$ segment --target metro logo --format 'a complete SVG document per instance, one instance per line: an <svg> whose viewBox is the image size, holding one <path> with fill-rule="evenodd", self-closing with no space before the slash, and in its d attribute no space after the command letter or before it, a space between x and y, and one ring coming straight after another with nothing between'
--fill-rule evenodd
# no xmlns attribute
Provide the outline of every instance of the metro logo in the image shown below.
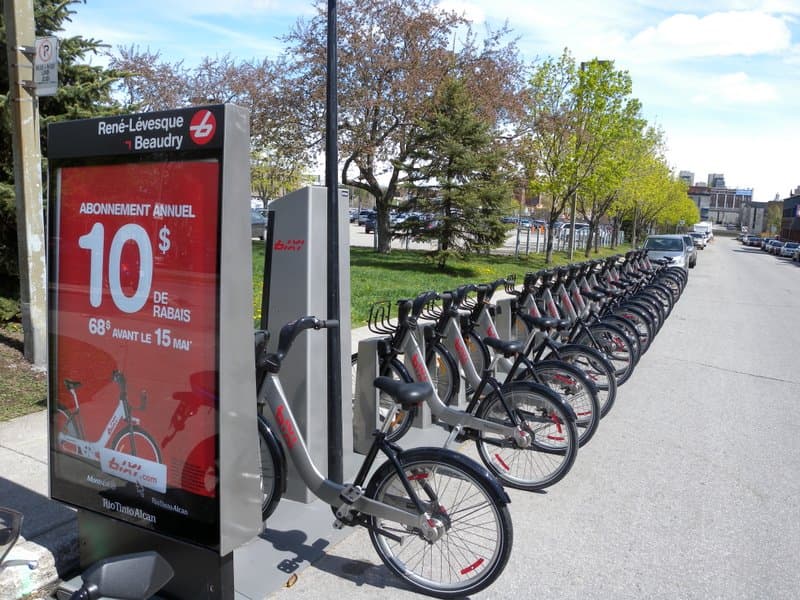
<svg viewBox="0 0 800 600"><path fill-rule="evenodd" d="M189 128L189 134L193 142L198 145L203 145L212 140L216 129L216 120L213 114L208 109L203 109L194 114L191 120Z"/></svg>

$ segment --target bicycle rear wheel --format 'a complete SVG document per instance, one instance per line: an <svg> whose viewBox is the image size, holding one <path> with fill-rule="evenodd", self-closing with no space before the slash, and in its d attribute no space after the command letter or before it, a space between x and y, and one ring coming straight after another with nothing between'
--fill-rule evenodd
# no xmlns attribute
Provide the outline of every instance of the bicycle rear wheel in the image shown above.
<svg viewBox="0 0 800 600"><path fill-rule="evenodd" d="M587 376L597 389L601 417L605 417L613 406L615 402L617 393L617 381L613 366L601 353L593 348L577 344L566 344L558 348L554 356L578 368Z"/></svg>
<svg viewBox="0 0 800 600"><path fill-rule="evenodd" d="M369 482L366 493L369 498L414 512L418 509L403 484L410 485L423 504L429 519L439 533L438 540L427 541L418 528L412 528L375 516L370 516L369 536L376 551L388 569L411 585L415 591L441 598L462 598L486 588L501 574L509 559L513 541L513 529L508 507L497 496L497 492L489 479L491 475L472 460L449 451L433 448L418 448L397 455L405 482L392 464L388 461L381 466Z"/></svg>
<svg viewBox="0 0 800 600"><path fill-rule="evenodd" d="M285 490L286 459L281 447L272 432L266 419L261 414L257 415L259 443L259 451L261 463L261 474L262 514L262 522L266 520L274 511Z"/></svg>
<svg viewBox="0 0 800 600"><path fill-rule="evenodd" d="M439 397L445 404L450 405L456 403L460 387L460 382L459 369L455 359L452 355L445 347L438 343L436 343L426 351L426 367Z"/></svg>
<svg viewBox="0 0 800 600"><path fill-rule="evenodd" d="M512 440L496 434L482 431L476 442L479 454L486 467L508 486L529 491L541 490L559 481L569 472L576 458L578 449L578 436L574 417L556 394L546 387L528 381L514 381L503 386L503 397L517 417L523 421L523 430L533 438L529 447L523 448ZM483 399L478 407L476 417L512 427L512 422L499 395L493 391Z"/></svg>
<svg viewBox="0 0 800 600"><path fill-rule="evenodd" d="M120 429L112 440L111 447L115 451L134 456L155 462L162 463L162 457L160 447L150 434L137 425L134 425L131 432L127 426Z"/></svg>
<svg viewBox="0 0 800 600"><path fill-rule="evenodd" d="M576 416L575 422L578 434L578 444L582 447L593 437L598 428L601 416L601 411L596 389L585 374L578 368L560 360L544 360L533 363L532 381L545 385L558 394L573 410Z"/></svg>
<svg viewBox="0 0 800 600"><path fill-rule="evenodd" d="M623 384L631 376L637 360L632 345L623 331L614 325L602 323L597 323L589 326L589 331L585 331L574 340L575 343L592 347L600 351L603 355L613 366L618 386Z"/></svg>

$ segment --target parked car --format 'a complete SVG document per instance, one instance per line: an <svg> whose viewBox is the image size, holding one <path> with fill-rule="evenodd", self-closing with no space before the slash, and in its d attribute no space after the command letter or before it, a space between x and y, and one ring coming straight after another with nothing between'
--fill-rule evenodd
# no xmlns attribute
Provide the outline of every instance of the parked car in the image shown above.
<svg viewBox="0 0 800 600"><path fill-rule="evenodd" d="M707 240L705 234L700 232L692 232L689 234L693 241L693 243L696 248L703 249L707 246Z"/></svg>
<svg viewBox="0 0 800 600"><path fill-rule="evenodd" d="M373 214L367 218L364 224L364 233L374 233L376 229L377 218L376 214Z"/></svg>
<svg viewBox="0 0 800 600"><path fill-rule="evenodd" d="M585 239L588 234L589 230L589 223L575 223L576 240L581 240ZM571 228L568 223L559 229L558 236L562 239L569 239L571 232Z"/></svg>
<svg viewBox="0 0 800 600"><path fill-rule="evenodd" d="M784 242L778 240L772 239L767 242L764 248L768 253L772 254L776 254L779 252L779 248L783 246Z"/></svg>
<svg viewBox="0 0 800 600"><path fill-rule="evenodd" d="M780 249L780 257L787 257L791 258L796 250L800 247L800 243L796 242L786 242Z"/></svg>
<svg viewBox="0 0 800 600"><path fill-rule="evenodd" d="M366 221L370 216L375 214L375 210L363 209L359 211L357 219L357 225L364 225Z"/></svg>
<svg viewBox="0 0 800 600"><path fill-rule="evenodd" d="M349 210L349 221L352 223L357 221L358 216L359 212L358 208L355 207L351 207L347 210Z"/></svg>
<svg viewBox="0 0 800 600"><path fill-rule="evenodd" d="M266 240L267 230L267 225L268 221L262 209L251 208L251 237L257 238L261 240Z"/></svg>
<svg viewBox="0 0 800 600"><path fill-rule="evenodd" d="M663 259L667 258L671 260L671 266L688 270L689 259L687 247L682 235L671 235L654 235L648 236L644 243L643 248L648 250L648 257L652 259Z"/></svg>
<svg viewBox="0 0 800 600"><path fill-rule="evenodd" d="M797 248L794 252L792 256L792 261L795 261L800 262L800 248Z"/></svg>
<svg viewBox="0 0 800 600"><path fill-rule="evenodd" d="M682 238L687 249L688 255L688 264L689 268L693 268L696 266L697 258L697 250L693 240L692 236L688 234L683 234Z"/></svg>
<svg viewBox="0 0 800 600"><path fill-rule="evenodd" d="M743 236L742 241L743 245L748 246L756 246L760 245L760 240L761 240L760 236L750 234Z"/></svg>

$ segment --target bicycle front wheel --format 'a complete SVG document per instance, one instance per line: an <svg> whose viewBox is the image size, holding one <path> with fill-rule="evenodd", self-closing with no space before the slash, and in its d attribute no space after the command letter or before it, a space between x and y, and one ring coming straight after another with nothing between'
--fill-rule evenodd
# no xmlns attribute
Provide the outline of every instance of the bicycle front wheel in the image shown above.
<svg viewBox="0 0 800 600"><path fill-rule="evenodd" d="M510 555L513 538L512 522L505 501L500 501L489 479L491 475L472 460L448 451L432 448L418 448L398 455L402 474L388 461L373 475L365 494L374 500L415 512L419 509L404 486L409 484L429 515L428 523L435 528L437 539L430 541L424 538L421 531L375 516L370 517L369 535L375 549L383 562L391 571L411 585L415 591L441 598L461 598L478 592L487 587L503 572Z"/></svg>
<svg viewBox="0 0 800 600"><path fill-rule="evenodd" d="M558 394L562 400L571 406L576 416L576 426L578 434L578 444L582 447L593 437L598 428L601 416L601 411L596 387L592 384L587 376L578 368L560 360L543 360L533 364L531 376L533 381L545 385Z"/></svg>
<svg viewBox="0 0 800 600"><path fill-rule="evenodd" d="M459 368L455 360L449 351L445 347L437 343L427 350L426 365L429 374L431 378L431 382L434 386L440 399L447 405L451 405L457 403L457 398L460 388Z"/></svg>
<svg viewBox="0 0 800 600"><path fill-rule="evenodd" d="M576 458L578 449L578 436L574 418L555 393L543 386L528 381L514 381L503 386L503 399L494 391L485 397L479 404L476 417L511 427L512 421L503 403L504 399L521 423L523 430L532 438L529 446L525 448L519 446L514 440L495 434L482 431L476 443L480 457L489 470L508 486L529 491L541 490L559 481L569 472Z"/></svg>
<svg viewBox="0 0 800 600"><path fill-rule="evenodd" d="M257 416L261 470L262 518L263 523L274 511L285 489L285 476L286 470L285 457L279 444L271 430L265 418L259 414Z"/></svg>
<svg viewBox="0 0 800 600"><path fill-rule="evenodd" d="M398 407L395 413L386 437L390 441L397 441L405 435L411 426L416 415L416 407L406 411ZM384 392L380 392L378 404L378 418L377 429L382 426L395 402L393 398ZM381 374L398 380L409 382L413 381L406 373L401 363L393 361L381 370ZM354 353L351 357L352 389L353 407L358 400L357 370L358 354Z"/></svg>

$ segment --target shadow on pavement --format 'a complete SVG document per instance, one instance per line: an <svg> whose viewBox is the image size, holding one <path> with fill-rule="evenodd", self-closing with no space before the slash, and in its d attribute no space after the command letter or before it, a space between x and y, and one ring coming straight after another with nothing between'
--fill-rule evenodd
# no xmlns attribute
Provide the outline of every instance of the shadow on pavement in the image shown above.
<svg viewBox="0 0 800 600"><path fill-rule="evenodd" d="M413 591L411 587L388 571L376 555L377 564L366 561L340 557L323 551L329 544L328 540L320 538L311 544L307 544L307 534L299 530L282 531L268 528L260 537L272 543L276 550L293 553L297 556L282 560L277 569L288 574L300 570L304 563L313 564L315 568L340 578L348 580L359 586L369 586L378 589L399 589Z"/></svg>

